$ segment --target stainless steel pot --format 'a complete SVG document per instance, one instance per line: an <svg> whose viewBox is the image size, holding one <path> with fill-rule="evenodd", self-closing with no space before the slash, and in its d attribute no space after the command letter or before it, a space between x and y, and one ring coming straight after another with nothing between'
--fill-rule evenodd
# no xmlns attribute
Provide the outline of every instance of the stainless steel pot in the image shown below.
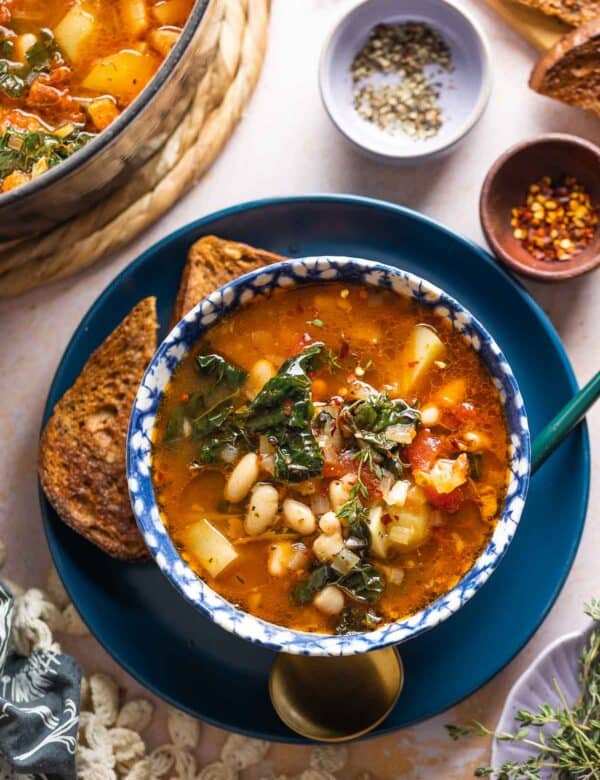
<svg viewBox="0 0 600 780"><path fill-rule="evenodd" d="M217 0L197 0L178 41L150 83L110 126L78 152L43 175L20 187L0 195L0 239L16 238L46 231L94 205L135 175L136 170L160 148L181 120L193 96L195 88L205 74L217 48L221 3Z"/></svg>

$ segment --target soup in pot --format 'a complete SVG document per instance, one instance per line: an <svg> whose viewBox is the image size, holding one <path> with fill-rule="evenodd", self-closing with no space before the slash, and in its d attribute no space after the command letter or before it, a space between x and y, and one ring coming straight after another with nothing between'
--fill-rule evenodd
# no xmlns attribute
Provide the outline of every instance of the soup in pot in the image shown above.
<svg viewBox="0 0 600 780"><path fill-rule="evenodd" d="M38 176L79 149L111 123L148 83L176 41L195 0L0 0L0 191L7 191Z"/></svg>
<svg viewBox="0 0 600 780"><path fill-rule="evenodd" d="M163 520L182 557L212 588L241 609L279 625L316 633L367 631L415 613L452 588L471 567L491 537L504 501L508 470L508 434L498 393L483 362L461 335L428 308L391 291L337 283L324 283L277 291L258 298L219 321L181 361L165 391L157 418L153 455L153 483Z"/></svg>

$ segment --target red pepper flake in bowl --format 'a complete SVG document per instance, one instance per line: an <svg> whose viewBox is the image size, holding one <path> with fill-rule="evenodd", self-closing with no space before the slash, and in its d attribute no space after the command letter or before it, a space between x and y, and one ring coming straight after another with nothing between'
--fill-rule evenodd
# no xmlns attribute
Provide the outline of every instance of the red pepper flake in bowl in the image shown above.
<svg viewBox="0 0 600 780"><path fill-rule="evenodd" d="M564 262L571 259L589 245L594 237L599 220L597 207L593 205L590 196L574 178L567 176L555 186L550 177L544 177L538 182L530 186L525 204L512 209L511 224L514 236L535 259L540 260Z"/></svg>

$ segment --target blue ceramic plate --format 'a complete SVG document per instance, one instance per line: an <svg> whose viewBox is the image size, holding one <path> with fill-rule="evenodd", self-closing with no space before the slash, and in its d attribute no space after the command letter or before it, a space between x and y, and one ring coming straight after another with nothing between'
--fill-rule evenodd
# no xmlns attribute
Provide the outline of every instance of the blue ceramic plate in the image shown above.
<svg viewBox="0 0 600 780"><path fill-rule="evenodd" d="M87 358L140 298L156 294L163 338L189 245L207 232L246 242L290 256L343 255L364 257L400 267L430 280L462 302L494 335L513 368L523 394L534 436L576 390L577 384L558 337L541 309L484 251L421 215L390 204L347 196L308 196L250 203L209 216L172 234L132 263L107 288L82 321L63 357L50 391L45 417L77 376ZM268 699L267 678L275 654L227 634L196 611L173 589L154 564L129 564L112 560L68 529L42 498L44 523L55 564L84 621L115 659L145 686L181 709L221 727L266 739L303 742L280 722ZM587 430L580 426L533 478L520 527L501 565L474 598L441 626L401 646L407 683L395 710L373 734L382 734L438 714L474 691L506 665L536 630L556 598L571 568L583 527L589 488L590 463Z"/></svg>

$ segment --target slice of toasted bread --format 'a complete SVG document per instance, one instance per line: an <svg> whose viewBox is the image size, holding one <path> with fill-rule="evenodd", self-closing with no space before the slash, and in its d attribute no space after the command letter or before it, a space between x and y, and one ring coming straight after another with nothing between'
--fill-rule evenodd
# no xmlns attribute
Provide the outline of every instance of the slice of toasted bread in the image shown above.
<svg viewBox="0 0 600 780"><path fill-rule="evenodd" d="M139 302L88 360L75 383L58 402L42 435L39 460L40 480L46 496L64 522L113 557L131 560L146 557L148 553L132 514L126 479L126 437L131 407L145 370L156 349L156 298L150 297Z"/></svg>
<svg viewBox="0 0 600 780"><path fill-rule="evenodd" d="M172 327L183 318L187 312L208 295L226 283L256 268L285 260L282 256L241 243L226 240L210 235L200 239L191 246L183 272L174 308L171 324Z"/></svg>
<svg viewBox="0 0 600 780"><path fill-rule="evenodd" d="M600 114L600 17L582 26L560 39L553 48L542 57L535 67L531 75L529 84L532 89L542 94L570 105L578 106Z"/></svg>
<svg viewBox="0 0 600 780"><path fill-rule="evenodd" d="M550 16L556 16L568 24L577 27L594 19L600 16L600 0L519 0L520 3L537 9Z"/></svg>

